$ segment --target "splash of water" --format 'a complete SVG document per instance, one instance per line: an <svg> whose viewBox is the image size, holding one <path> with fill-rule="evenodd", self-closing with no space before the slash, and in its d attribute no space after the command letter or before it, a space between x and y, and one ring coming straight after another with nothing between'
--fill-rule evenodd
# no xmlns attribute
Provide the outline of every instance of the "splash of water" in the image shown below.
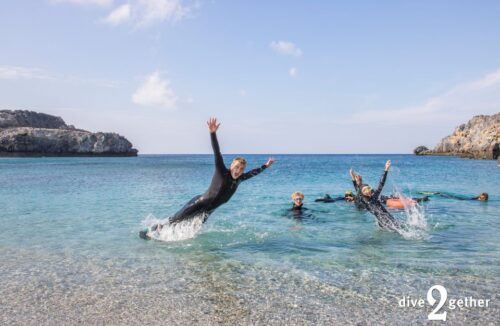
<svg viewBox="0 0 500 326"><path fill-rule="evenodd" d="M142 222L143 225L149 229L154 225L158 224L162 224L163 226L160 231L149 231L148 234L151 238L156 240L169 242L174 241L179 241L194 238L196 234L200 231L203 225L203 222L206 218L205 214L197 215L189 219L173 224L169 224L167 219L162 220L157 218L153 215L149 214Z"/></svg>
<svg viewBox="0 0 500 326"><path fill-rule="evenodd" d="M411 199L396 191L396 195L401 198L404 206L405 219L403 222L403 227L397 231L406 239L420 239L425 238L428 234L428 225L425 213L424 207L417 203L413 203Z"/></svg>

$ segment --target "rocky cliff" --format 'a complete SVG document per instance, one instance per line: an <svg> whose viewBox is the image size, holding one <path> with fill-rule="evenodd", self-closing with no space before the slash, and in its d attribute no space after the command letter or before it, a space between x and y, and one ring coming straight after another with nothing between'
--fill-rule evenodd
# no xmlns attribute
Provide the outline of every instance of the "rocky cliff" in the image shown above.
<svg viewBox="0 0 500 326"><path fill-rule="evenodd" d="M453 155L472 158L483 159L498 159L500 152L500 112L490 116L484 115L479 115L474 117L465 124L458 126L452 134L446 137L432 150L425 150L420 146L416 148L414 152L418 155Z"/></svg>
<svg viewBox="0 0 500 326"><path fill-rule="evenodd" d="M136 156L138 152L126 138L115 133L104 133L100 132L94 133L67 125L62 118L32 111L14 110L0 110L0 156Z"/></svg>

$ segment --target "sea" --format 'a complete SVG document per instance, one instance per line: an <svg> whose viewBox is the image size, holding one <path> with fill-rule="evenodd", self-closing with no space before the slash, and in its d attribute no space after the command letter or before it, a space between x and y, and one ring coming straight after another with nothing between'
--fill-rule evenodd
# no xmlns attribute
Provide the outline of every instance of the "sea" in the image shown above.
<svg viewBox="0 0 500 326"><path fill-rule="evenodd" d="M274 155L276 163L259 175L241 184L232 199L213 213L203 225L197 217L174 228L166 227L154 240L139 239L138 232L154 222L167 219L194 196L205 191L213 177L214 161L212 155L140 155L136 157L0 158L0 325L138 325L258 324L263 325L418 324L430 322L439 302L444 298L443 305L434 314L446 313L446 321L453 324L492 325L499 323L500 257L500 167L496 161L441 157L387 154L383 155ZM351 167L363 176L364 182L376 187L388 159L393 163L383 193L422 198L422 193L442 192L470 198L484 191L490 195L487 202L446 198L435 195L421 205L390 211L403 225L399 233L380 229L374 216L348 202L321 203L314 200L327 194L336 197L353 188L348 172ZM305 211L300 214L291 211L291 193L303 191ZM244 155L250 168L261 166L269 155ZM487 307L454 305L465 298L490 301ZM428 290L435 285L441 285L447 293ZM227 165L237 155L223 155ZM411 304L421 300L424 306Z"/></svg>

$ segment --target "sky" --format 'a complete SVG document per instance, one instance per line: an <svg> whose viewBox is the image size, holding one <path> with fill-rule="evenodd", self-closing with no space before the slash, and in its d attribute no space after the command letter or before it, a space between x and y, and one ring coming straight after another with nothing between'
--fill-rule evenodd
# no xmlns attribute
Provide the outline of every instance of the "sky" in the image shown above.
<svg viewBox="0 0 500 326"><path fill-rule="evenodd" d="M117 132L128 138L141 153L210 153L211 149L205 121L213 115L222 122L218 135L224 153L410 153L418 145L434 146L460 124L479 114L492 114L500 111L500 1L423 0L419 1L346 1L96 0L20 0L0 2L0 109L26 109L60 116L68 123L87 130Z"/></svg>

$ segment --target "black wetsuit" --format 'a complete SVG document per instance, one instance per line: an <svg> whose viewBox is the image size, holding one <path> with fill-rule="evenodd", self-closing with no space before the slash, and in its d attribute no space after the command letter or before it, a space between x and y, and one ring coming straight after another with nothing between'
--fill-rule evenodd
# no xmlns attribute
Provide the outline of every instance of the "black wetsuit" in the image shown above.
<svg viewBox="0 0 500 326"><path fill-rule="evenodd" d="M363 184L359 186L355 180L352 180L356 193L355 197L354 198L354 202L357 208L360 209L365 209L367 208L365 204L361 199L362 196L360 192L361 192L361 190L364 186L368 186L365 184Z"/></svg>
<svg viewBox="0 0 500 326"><path fill-rule="evenodd" d="M290 208L291 216L293 219L299 222L300 222L305 218L309 217L312 215L309 213L307 213L308 209L302 205L300 206L293 204L292 208Z"/></svg>
<svg viewBox="0 0 500 326"><path fill-rule="evenodd" d="M479 196L473 197L464 197L456 195L446 193L436 192L429 193L425 192L420 192L427 195L428 196L424 196L428 198L430 196L437 196L450 199L465 200L478 200Z"/></svg>
<svg viewBox="0 0 500 326"><path fill-rule="evenodd" d="M215 209L228 201L236 191L240 183L257 175L267 168L265 165L245 173L236 179L233 179L228 168L224 164L223 159L215 133L211 133L211 142L215 159L215 171L210 185L208 189L204 194L195 196L181 209L168 219L170 223L176 223L200 214L205 214L204 222L208 217Z"/></svg>
<svg viewBox="0 0 500 326"><path fill-rule="evenodd" d="M391 230L395 230L399 228L400 224L397 219L392 216L383 205L380 196L386 180L387 175L387 171L385 171L381 178L378 188L373 192L371 197L366 197L362 195L361 190L364 187L357 187L357 197L361 204L377 218L377 223L381 228L385 228Z"/></svg>
<svg viewBox="0 0 500 326"><path fill-rule="evenodd" d="M327 194L322 198L315 199L315 202L323 202L328 203L343 200L345 200L345 196L333 198L329 195Z"/></svg>

